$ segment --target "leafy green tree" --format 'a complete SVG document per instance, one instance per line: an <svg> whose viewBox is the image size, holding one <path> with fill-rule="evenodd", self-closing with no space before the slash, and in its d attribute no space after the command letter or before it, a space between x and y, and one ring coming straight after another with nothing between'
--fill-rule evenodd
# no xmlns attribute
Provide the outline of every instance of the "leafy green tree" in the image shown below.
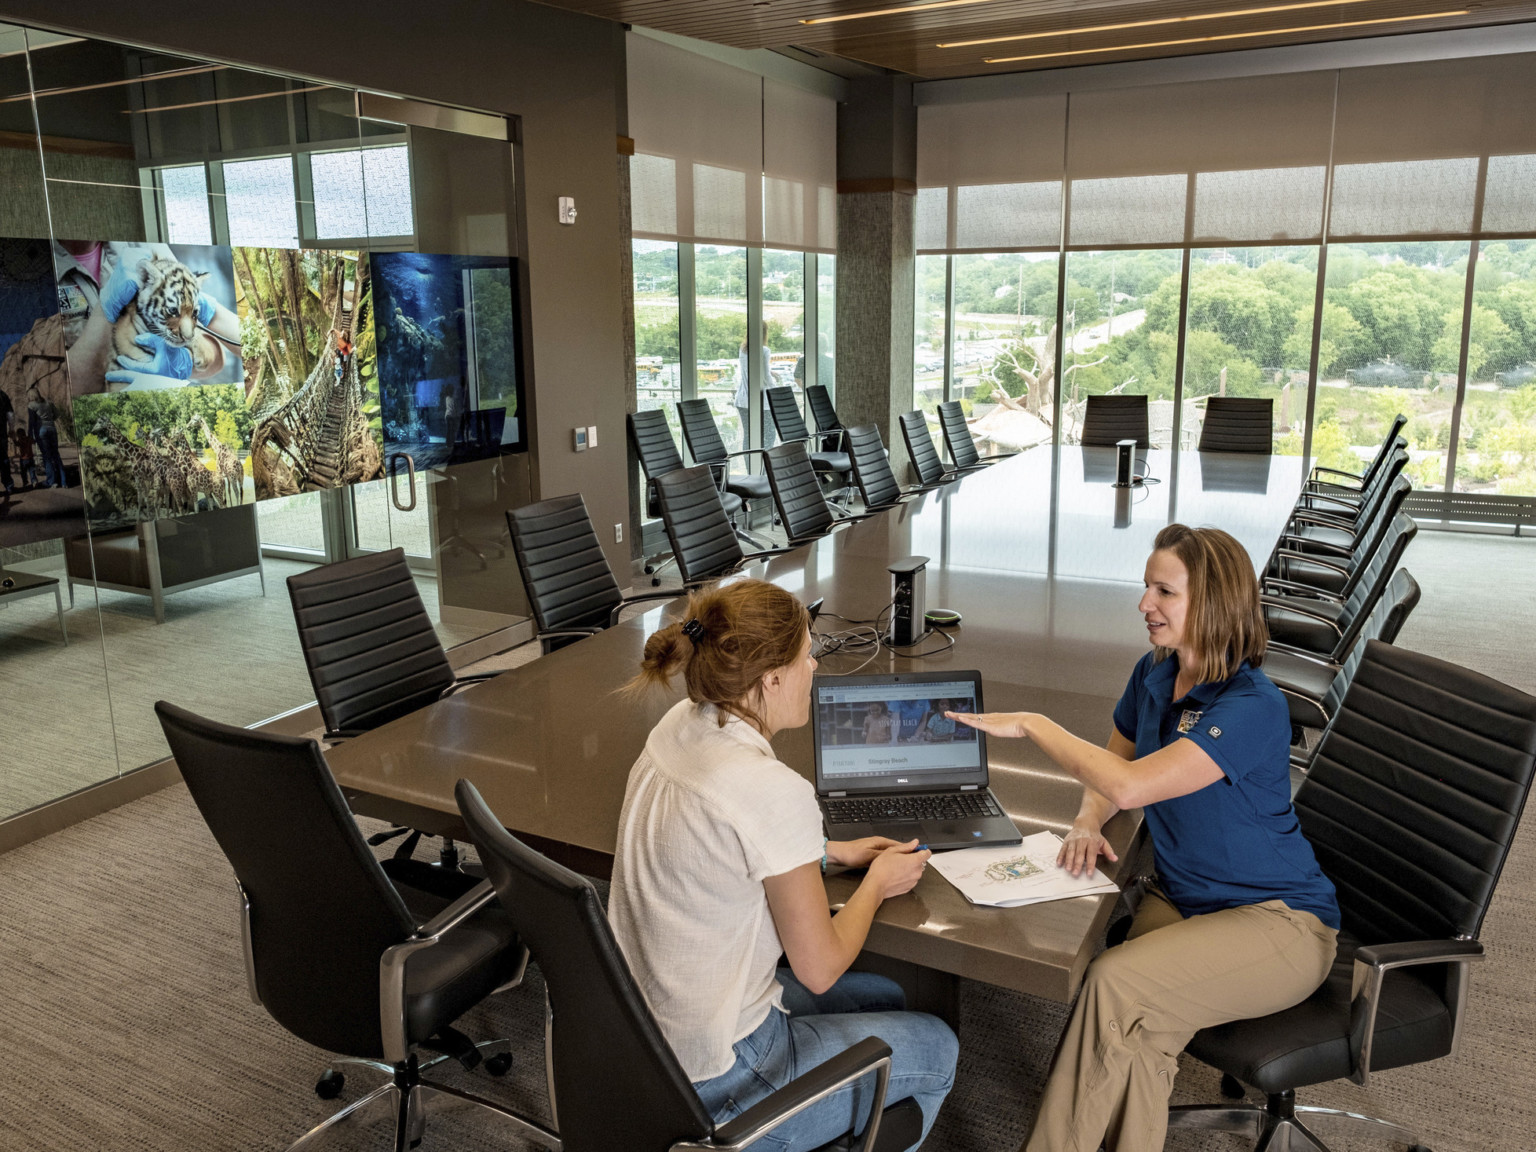
<svg viewBox="0 0 1536 1152"><path fill-rule="evenodd" d="M1503 363L1509 358L1509 351L1516 338L1495 310L1473 303L1468 349L1467 370L1472 377L1480 377L1490 365ZM1446 313L1442 321L1442 333L1433 344L1430 366L1436 371L1454 373L1459 370L1460 350L1462 330L1462 310L1458 308Z"/></svg>

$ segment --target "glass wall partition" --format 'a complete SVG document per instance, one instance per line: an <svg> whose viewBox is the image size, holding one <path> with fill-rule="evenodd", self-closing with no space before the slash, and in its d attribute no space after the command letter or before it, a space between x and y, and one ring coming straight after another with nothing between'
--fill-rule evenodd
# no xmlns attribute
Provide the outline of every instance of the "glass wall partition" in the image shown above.
<svg viewBox="0 0 1536 1152"><path fill-rule="evenodd" d="M502 512L529 498L512 149L506 121L99 41L0 27L0 180L0 298L4 445L0 510L1 626L13 706L29 719L0 777L0 817L143 765L166 754L150 705L161 696L228 723L252 724L306 703L313 697L281 580L318 563L403 546L444 644L481 637L526 617Z"/></svg>
<svg viewBox="0 0 1536 1152"><path fill-rule="evenodd" d="M674 435L678 435L676 403L682 396L678 245L670 242L635 240L633 246L637 403L638 410L658 409L666 413Z"/></svg>
<svg viewBox="0 0 1536 1152"><path fill-rule="evenodd" d="M806 383L805 340L805 253L766 249L762 253L761 317L765 364L762 387L788 387L794 390L799 407L804 412L804 387ZM771 442L772 421L765 411L764 442ZM813 423L807 415L807 427Z"/></svg>
<svg viewBox="0 0 1536 1152"><path fill-rule="evenodd" d="M699 245L693 246L695 297L694 301L696 384L699 397L707 399L729 450L738 451L746 447L748 405L747 376L747 321L751 310L748 299L747 248Z"/></svg>
<svg viewBox="0 0 1536 1152"><path fill-rule="evenodd" d="M919 255L916 259L914 305L914 407L931 415L938 404L946 399L945 370L948 327L947 290L949 258L945 256Z"/></svg>

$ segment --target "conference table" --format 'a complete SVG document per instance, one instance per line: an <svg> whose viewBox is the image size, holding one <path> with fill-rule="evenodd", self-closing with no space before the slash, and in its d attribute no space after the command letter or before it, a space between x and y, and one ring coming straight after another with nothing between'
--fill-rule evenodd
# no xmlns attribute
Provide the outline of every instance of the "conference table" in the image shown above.
<svg viewBox="0 0 1536 1152"><path fill-rule="evenodd" d="M1114 488L1114 449L1042 446L955 480L786 554L752 564L743 574L773 581L806 601L824 600L818 634L876 618L891 601L890 562L925 555L927 605L961 612L950 648L937 633L907 652L838 652L823 659L820 672L980 669L988 711L1041 711L1081 737L1102 744L1110 734L1112 709L1148 641L1137 607L1144 564L1158 530L1173 520L1232 532L1262 566L1287 520L1305 474L1301 458L1151 450L1143 454L1150 485ZM638 669L646 637L677 611L680 600L663 605L328 750L328 760L354 811L463 839L453 796L455 781L467 776L511 830L540 850L588 875L609 875L627 774L655 723L682 692L630 696L619 691ZM959 977L970 978L1063 1002L1071 1001L1117 902L1113 895L1084 897L1012 909L973 906L932 868L911 893L883 903L859 964L898 977L920 1006L955 1019ZM1078 809L1081 788L1028 741L993 739L987 742L993 790L1022 833L1065 832ZM1111 818L1104 831L1121 861L1102 865L1113 880L1131 865L1142 836L1141 813L1127 810ZM810 725L777 734L772 744L783 762L813 779ZM832 875L825 883L833 907L849 897L858 877Z"/></svg>

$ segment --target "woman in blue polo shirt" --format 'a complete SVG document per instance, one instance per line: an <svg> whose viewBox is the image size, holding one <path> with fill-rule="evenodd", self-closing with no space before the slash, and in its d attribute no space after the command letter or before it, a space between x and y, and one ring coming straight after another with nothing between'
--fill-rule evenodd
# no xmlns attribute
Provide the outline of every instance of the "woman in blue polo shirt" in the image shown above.
<svg viewBox="0 0 1536 1152"><path fill-rule="evenodd" d="M1161 1149L1178 1054L1198 1029L1284 1010L1313 993L1334 960L1339 917L1334 888L1321 871L1289 801L1289 708L1260 667L1268 640L1252 561L1228 533L1173 524L1159 532L1145 571L1146 591L1139 604L1154 649L1139 661L1113 714L1114 730L1105 749L1078 738L1040 714L953 714L955 719L997 736L1028 737L1084 784L1084 799L1057 861L1075 874L1114 854L1099 830L1121 808L1141 807L1155 850L1158 884L1143 899L1125 943L1105 951L1091 966L1047 1084L1026 1152L1138 1152Z"/></svg>

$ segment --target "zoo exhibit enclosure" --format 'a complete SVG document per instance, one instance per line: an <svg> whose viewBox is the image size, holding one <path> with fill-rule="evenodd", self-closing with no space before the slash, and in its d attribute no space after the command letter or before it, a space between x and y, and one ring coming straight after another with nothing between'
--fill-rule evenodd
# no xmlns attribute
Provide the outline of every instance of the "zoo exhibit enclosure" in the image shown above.
<svg viewBox="0 0 1536 1152"><path fill-rule="evenodd" d="M17 418L5 435L5 493L0 493L0 568L68 583L75 600L59 618L41 596L7 604L1 652L16 714L30 717L0 775L0 818L136 768L166 754L148 707L161 694L230 723L250 724L307 703L312 694L281 594L265 599L255 556L265 554L268 577L362 552L405 546L444 643L463 643L518 623L526 614L501 511L530 498L524 394L521 236L510 125L505 117L435 106L105 42L5 25L0 33L0 384ZM140 596L162 585L173 593L160 633Z"/></svg>
<svg viewBox="0 0 1536 1152"><path fill-rule="evenodd" d="M1522 111L1536 101L1536 58L1520 54L1090 91L1007 93L1006 87L920 84L914 368L918 407L959 398L980 434L1004 449L1078 435L1088 394L1146 394L1155 446L1194 446L1209 395L1266 397L1274 401L1276 452L1313 455L1323 465L1356 469L1399 410L1407 414L1416 515L1435 517L1434 491L1507 496L1536 494L1536 129Z"/></svg>

